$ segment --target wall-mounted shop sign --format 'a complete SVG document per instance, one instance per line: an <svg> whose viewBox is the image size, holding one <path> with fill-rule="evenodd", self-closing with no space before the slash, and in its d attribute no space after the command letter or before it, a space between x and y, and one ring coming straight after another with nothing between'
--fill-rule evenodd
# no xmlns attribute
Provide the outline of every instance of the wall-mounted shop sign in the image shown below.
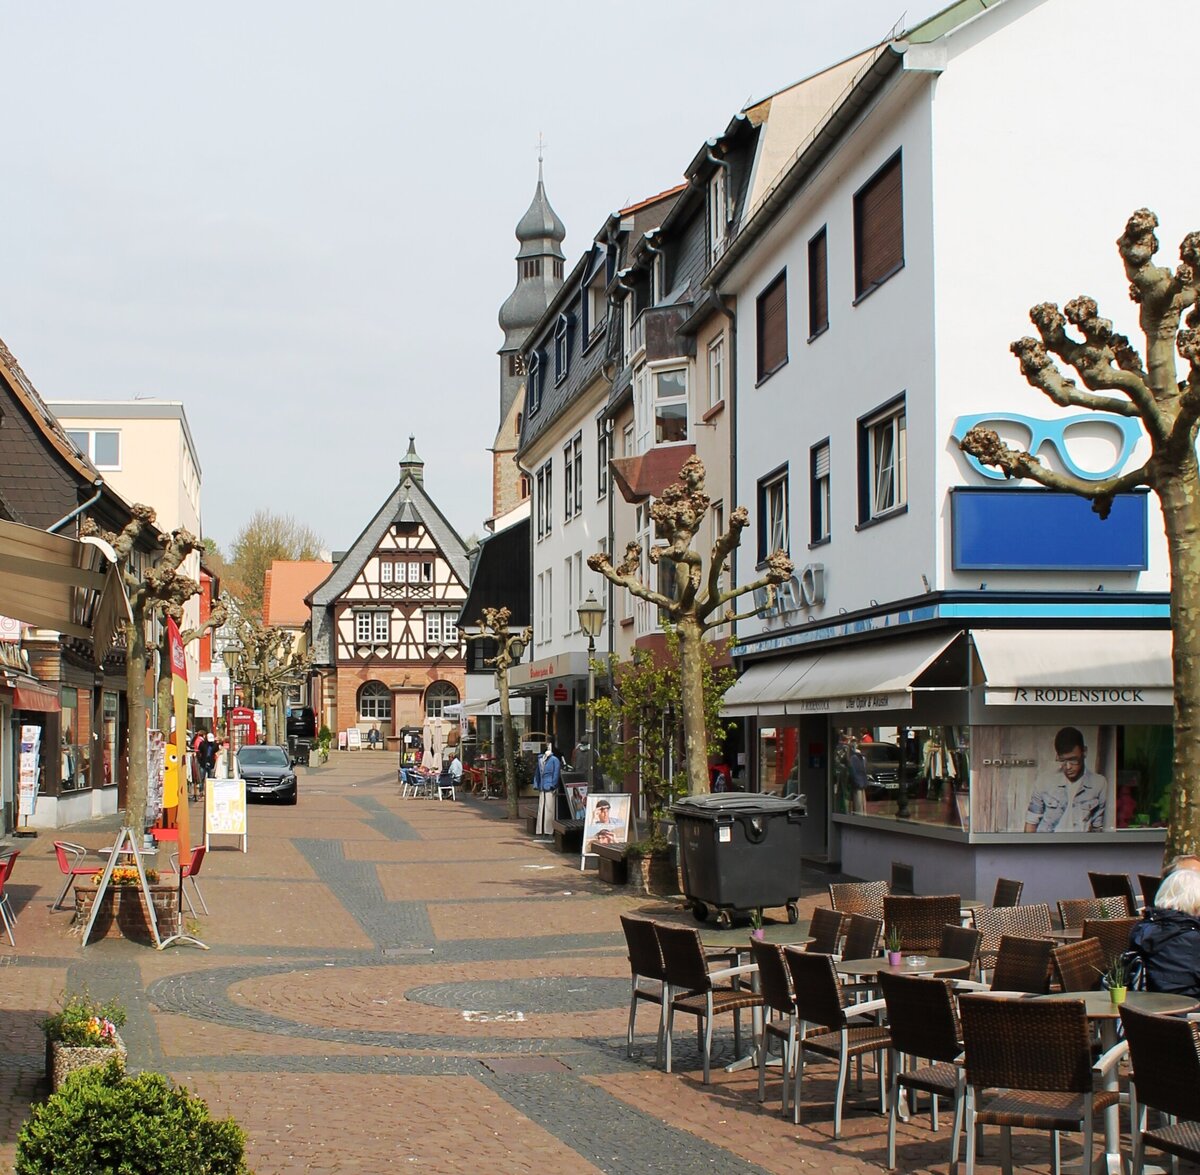
<svg viewBox="0 0 1200 1175"><path fill-rule="evenodd" d="M813 713L862 713L872 711L885 711L912 709L912 695L910 691L889 692L862 694L820 698L803 698L785 703L786 712L790 714Z"/></svg>
<svg viewBox="0 0 1200 1175"><path fill-rule="evenodd" d="M825 569L822 563L812 563L805 566L783 583L776 586L773 594L768 588L759 588L753 593L757 614L765 619L777 619L795 622L802 618L792 615L825 604Z"/></svg>
<svg viewBox="0 0 1200 1175"><path fill-rule="evenodd" d="M989 705L1048 706L1172 706L1174 694L1170 688L1159 687L1105 686L1084 687L1076 686L1018 686L985 690L985 702Z"/></svg>

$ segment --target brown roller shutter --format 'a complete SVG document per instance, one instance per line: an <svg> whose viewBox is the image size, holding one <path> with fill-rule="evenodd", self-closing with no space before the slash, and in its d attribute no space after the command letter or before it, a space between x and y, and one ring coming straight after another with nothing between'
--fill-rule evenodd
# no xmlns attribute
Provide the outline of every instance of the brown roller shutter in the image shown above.
<svg viewBox="0 0 1200 1175"><path fill-rule="evenodd" d="M827 233L824 227L820 232L810 240L808 248L809 318L809 332L810 338L819 334L829 326L828 309L828 278Z"/></svg>
<svg viewBox="0 0 1200 1175"><path fill-rule="evenodd" d="M901 157L897 154L855 195L855 254L856 297L861 297L904 265L902 180Z"/></svg>
<svg viewBox="0 0 1200 1175"><path fill-rule="evenodd" d="M785 270L759 297L757 302L758 380L762 379L783 365L788 358L787 321L787 291Z"/></svg>

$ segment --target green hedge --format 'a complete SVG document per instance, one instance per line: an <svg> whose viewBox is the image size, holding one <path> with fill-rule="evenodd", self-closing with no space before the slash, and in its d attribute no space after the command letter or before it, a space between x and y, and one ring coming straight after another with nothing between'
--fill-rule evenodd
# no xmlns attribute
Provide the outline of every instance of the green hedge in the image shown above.
<svg viewBox="0 0 1200 1175"><path fill-rule="evenodd" d="M209 1175L249 1175L244 1159L245 1134L232 1118L214 1121L205 1102L156 1072L127 1077L114 1061L104 1066L84 1068L70 1075L58 1092L36 1107L18 1135L15 1175Z"/></svg>

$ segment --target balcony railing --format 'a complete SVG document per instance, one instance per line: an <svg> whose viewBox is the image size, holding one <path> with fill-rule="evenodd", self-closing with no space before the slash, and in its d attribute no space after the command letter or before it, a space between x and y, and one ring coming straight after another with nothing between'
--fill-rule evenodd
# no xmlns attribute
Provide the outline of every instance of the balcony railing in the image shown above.
<svg viewBox="0 0 1200 1175"><path fill-rule="evenodd" d="M635 320L631 329L631 353L635 355L645 347L645 360L650 362L695 356L695 336L679 334L679 328L691 311L691 303L666 306L651 307L642 311Z"/></svg>

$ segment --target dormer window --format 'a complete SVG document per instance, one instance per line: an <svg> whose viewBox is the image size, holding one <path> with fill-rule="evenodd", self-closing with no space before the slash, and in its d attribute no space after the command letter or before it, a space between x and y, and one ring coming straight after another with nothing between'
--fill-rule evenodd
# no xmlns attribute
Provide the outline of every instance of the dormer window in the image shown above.
<svg viewBox="0 0 1200 1175"><path fill-rule="evenodd" d="M529 354L528 371L528 409L531 414L536 413L540 406L543 380L541 354L535 350Z"/></svg>
<svg viewBox="0 0 1200 1175"><path fill-rule="evenodd" d="M708 223L708 259L710 265L715 263L724 252L727 244L728 222L728 197L725 166L718 166L710 178L708 185L707 215Z"/></svg>
<svg viewBox="0 0 1200 1175"><path fill-rule="evenodd" d="M570 353L570 322L568 316L564 314L559 316L555 332L555 380L557 384L565 378L569 371Z"/></svg>

